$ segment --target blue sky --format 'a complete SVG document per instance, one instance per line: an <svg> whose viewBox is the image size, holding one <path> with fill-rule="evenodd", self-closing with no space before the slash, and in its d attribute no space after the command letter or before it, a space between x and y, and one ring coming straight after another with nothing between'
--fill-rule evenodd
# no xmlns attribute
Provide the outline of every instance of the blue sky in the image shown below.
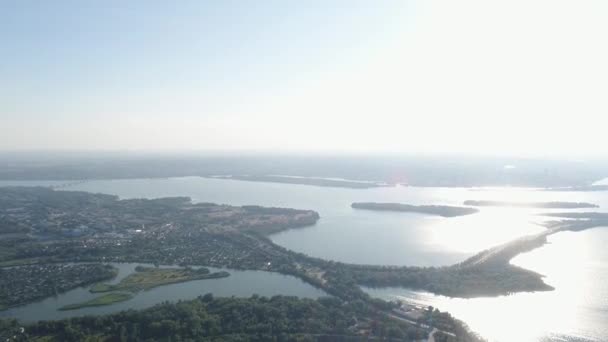
<svg viewBox="0 0 608 342"><path fill-rule="evenodd" d="M71 101L78 108L78 102L119 99L125 97L148 98L186 92L205 93L246 92L250 94L265 88L281 88L284 83L311 73L321 73L335 67L331 61L363 53L367 43L383 38L383 25L390 25L391 12L404 6L395 0L374 6L364 1L324 1L180 1L178 5L165 1L55 1L51 2L29 1L2 2L0 26L3 83L11 96L2 100L14 103L20 113L27 114L29 107L33 115L45 115L32 103L22 106L35 98L64 105Z"/></svg>
<svg viewBox="0 0 608 342"><path fill-rule="evenodd" d="M608 109L605 98L608 54L602 40L607 36L606 5L601 1L382 1L25 1L0 1L0 149L212 150L225 149L454 153L543 154L579 153L601 154L606 152L593 137L603 133L598 122Z"/></svg>

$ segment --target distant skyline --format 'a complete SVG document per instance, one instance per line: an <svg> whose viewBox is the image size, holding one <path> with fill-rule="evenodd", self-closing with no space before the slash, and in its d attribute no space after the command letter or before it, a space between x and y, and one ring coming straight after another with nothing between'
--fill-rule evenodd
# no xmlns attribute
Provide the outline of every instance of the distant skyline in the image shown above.
<svg viewBox="0 0 608 342"><path fill-rule="evenodd" d="M608 3L604 1L517 0L511 1L351 1L142 1L22 1L0 1L0 150L54 150L209 151L230 150L297 152L398 153L608 157L608 148L603 139L608 115Z"/></svg>

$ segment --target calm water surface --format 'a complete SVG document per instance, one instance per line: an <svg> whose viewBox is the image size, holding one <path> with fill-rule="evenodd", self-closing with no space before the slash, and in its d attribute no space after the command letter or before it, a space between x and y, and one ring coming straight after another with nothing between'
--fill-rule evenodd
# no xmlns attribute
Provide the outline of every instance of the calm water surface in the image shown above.
<svg viewBox="0 0 608 342"><path fill-rule="evenodd" d="M322 291L294 277L271 272L255 271L242 271L226 269L231 275L226 278L197 280L158 287L137 293L134 298L127 301L106 306L84 308L76 310L58 311L58 309L66 305L80 303L101 296L89 292L89 287L75 289L42 301L0 312L0 317L13 317L23 321L51 320L77 316L103 314L111 313L129 309L143 309L165 301L189 300L208 293L212 293L216 296L227 296L248 297L254 294L262 296L287 295L311 298L316 298L327 295ZM116 283L134 271L137 265L153 266L152 265L132 263L111 263L119 269L119 274L114 280L107 283ZM213 271L223 270L209 267Z"/></svg>
<svg viewBox="0 0 608 342"><path fill-rule="evenodd" d="M430 188L400 187L363 189L347 189L186 177L187 178L94 181L73 186L66 189L115 194L122 198L180 196L191 196L193 200L237 205L252 204L317 210L322 217L315 226L290 230L272 236L273 241L288 248L314 256L340 261L357 263L430 266L447 265L461 261L479 251L523 235L544 230L538 223L546 219L538 214L551 210L500 208L482 208L478 214L454 218L443 218L416 214L366 211L349 208L352 202L367 201L459 205L466 200L523 201L527 202L550 201L591 202L601 206L596 211L608 211L608 192L560 192L515 188ZM452 313L469 324L476 331L494 341L589 340L608 341L608 255L604 246L608 246L608 229L599 228L579 233L561 233L549 238L550 244L514 259L514 263L546 275L546 282L558 289L552 292L518 294L504 297L472 299L452 299L398 288L368 289L374 296L406 298L435 306ZM173 292L174 285L158 289ZM131 308L131 301L120 304Z"/></svg>
<svg viewBox="0 0 608 342"><path fill-rule="evenodd" d="M516 200L521 197L523 192L532 194L538 200L558 198L560 193L511 189L507 191L486 189L392 187L388 188L354 189L319 187L289 184L277 184L191 177L179 178L94 181L73 186L66 189L115 194L123 198L151 198L171 196L190 196L195 201L199 201L239 205L251 204L317 210L322 217L315 226L286 231L272 236L274 242L292 250L336 261L373 264L436 266L456 263L481 250L531 232L541 231L543 228L536 224L541 218L519 214L524 211L498 208L485 208L478 214L454 218L445 218L407 213L379 212L351 209L351 203L361 201L400 202L416 204L436 204L459 205L466 199L491 199Z"/></svg>

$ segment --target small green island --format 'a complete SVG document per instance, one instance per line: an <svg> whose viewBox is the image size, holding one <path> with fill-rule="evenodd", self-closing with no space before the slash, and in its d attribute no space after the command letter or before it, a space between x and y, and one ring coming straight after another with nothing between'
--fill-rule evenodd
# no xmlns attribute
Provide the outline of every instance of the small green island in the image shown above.
<svg viewBox="0 0 608 342"><path fill-rule="evenodd" d="M487 206L494 207L504 207L527 208L561 209L570 209L593 208L599 208L599 206L595 204L583 202L556 202L558 201L550 202L516 202L502 201L480 200L467 200L463 202L463 204L469 206L483 207Z"/></svg>
<svg viewBox="0 0 608 342"><path fill-rule="evenodd" d="M545 191L568 192L587 192L604 191L608 191L608 185L606 184L593 184L589 185L570 186L566 187L553 187L542 189Z"/></svg>
<svg viewBox="0 0 608 342"><path fill-rule="evenodd" d="M351 208L358 209L385 211L408 212L440 216L445 217L453 217L473 214L478 212L479 210L475 208L439 205L415 205L396 203L359 202L351 203Z"/></svg>
<svg viewBox="0 0 608 342"><path fill-rule="evenodd" d="M223 271L211 273L209 269L204 267L195 269L189 267L181 268L162 268L137 266L134 273L132 273L123 279L117 284L98 283L91 287L90 293L106 293L98 297L81 303L71 304L58 309L63 311L80 309L87 307L104 306L126 301L134 297L137 292L151 289L156 287L183 282L205 279L210 279L223 278L231 275L227 272Z"/></svg>
<svg viewBox="0 0 608 342"><path fill-rule="evenodd" d="M193 268L161 268L137 266L135 272L123 279L117 284L111 284L99 283L93 286L89 291L93 293L101 293L115 291L122 291L137 292L151 289L155 287L171 284L195 280L223 278L231 275L227 272L223 271L211 273L209 269L205 268L191 269Z"/></svg>
<svg viewBox="0 0 608 342"><path fill-rule="evenodd" d="M92 307L109 305L120 302L126 301L134 297L134 295L130 293L109 293L95 298L91 300L80 303L67 305L58 309L62 311L75 310L87 307Z"/></svg>

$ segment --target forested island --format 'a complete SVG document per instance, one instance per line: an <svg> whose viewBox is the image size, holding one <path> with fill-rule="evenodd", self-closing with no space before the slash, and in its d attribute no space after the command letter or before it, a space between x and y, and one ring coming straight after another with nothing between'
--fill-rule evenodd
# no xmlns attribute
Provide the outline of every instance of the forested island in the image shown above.
<svg viewBox="0 0 608 342"><path fill-rule="evenodd" d="M481 207L485 206L500 207L532 208L557 209L570 209L593 208L598 208L599 206L595 204L584 202L556 202L558 201L550 202L518 202L500 201L478 200L467 200L463 202L464 205Z"/></svg>
<svg viewBox="0 0 608 342"><path fill-rule="evenodd" d="M449 206L441 205L415 205L396 203L357 202L356 202L351 204L351 207L357 209L361 209L383 211L410 212L447 217L453 217L473 214L478 212L478 209L466 207Z"/></svg>
<svg viewBox="0 0 608 342"><path fill-rule="evenodd" d="M388 184L380 182L358 181L310 177L301 177L272 175L230 175L228 176L214 176L209 178L238 180L242 181L265 182L275 183L294 184L328 187L335 187L346 188L363 189L389 186Z"/></svg>
<svg viewBox="0 0 608 342"><path fill-rule="evenodd" d="M600 220L598 221L604 220L608 221L608 213L598 212L557 212L559 213L553 212L555 213L544 213L540 215L545 216L564 218L569 219L586 220Z"/></svg>
<svg viewBox="0 0 608 342"><path fill-rule="evenodd" d="M604 184L601 185L599 184L595 185L580 185L576 186L560 187L554 187L543 189L546 191L566 191L571 192L569 191L584 192L604 191L608 191L608 185Z"/></svg>

